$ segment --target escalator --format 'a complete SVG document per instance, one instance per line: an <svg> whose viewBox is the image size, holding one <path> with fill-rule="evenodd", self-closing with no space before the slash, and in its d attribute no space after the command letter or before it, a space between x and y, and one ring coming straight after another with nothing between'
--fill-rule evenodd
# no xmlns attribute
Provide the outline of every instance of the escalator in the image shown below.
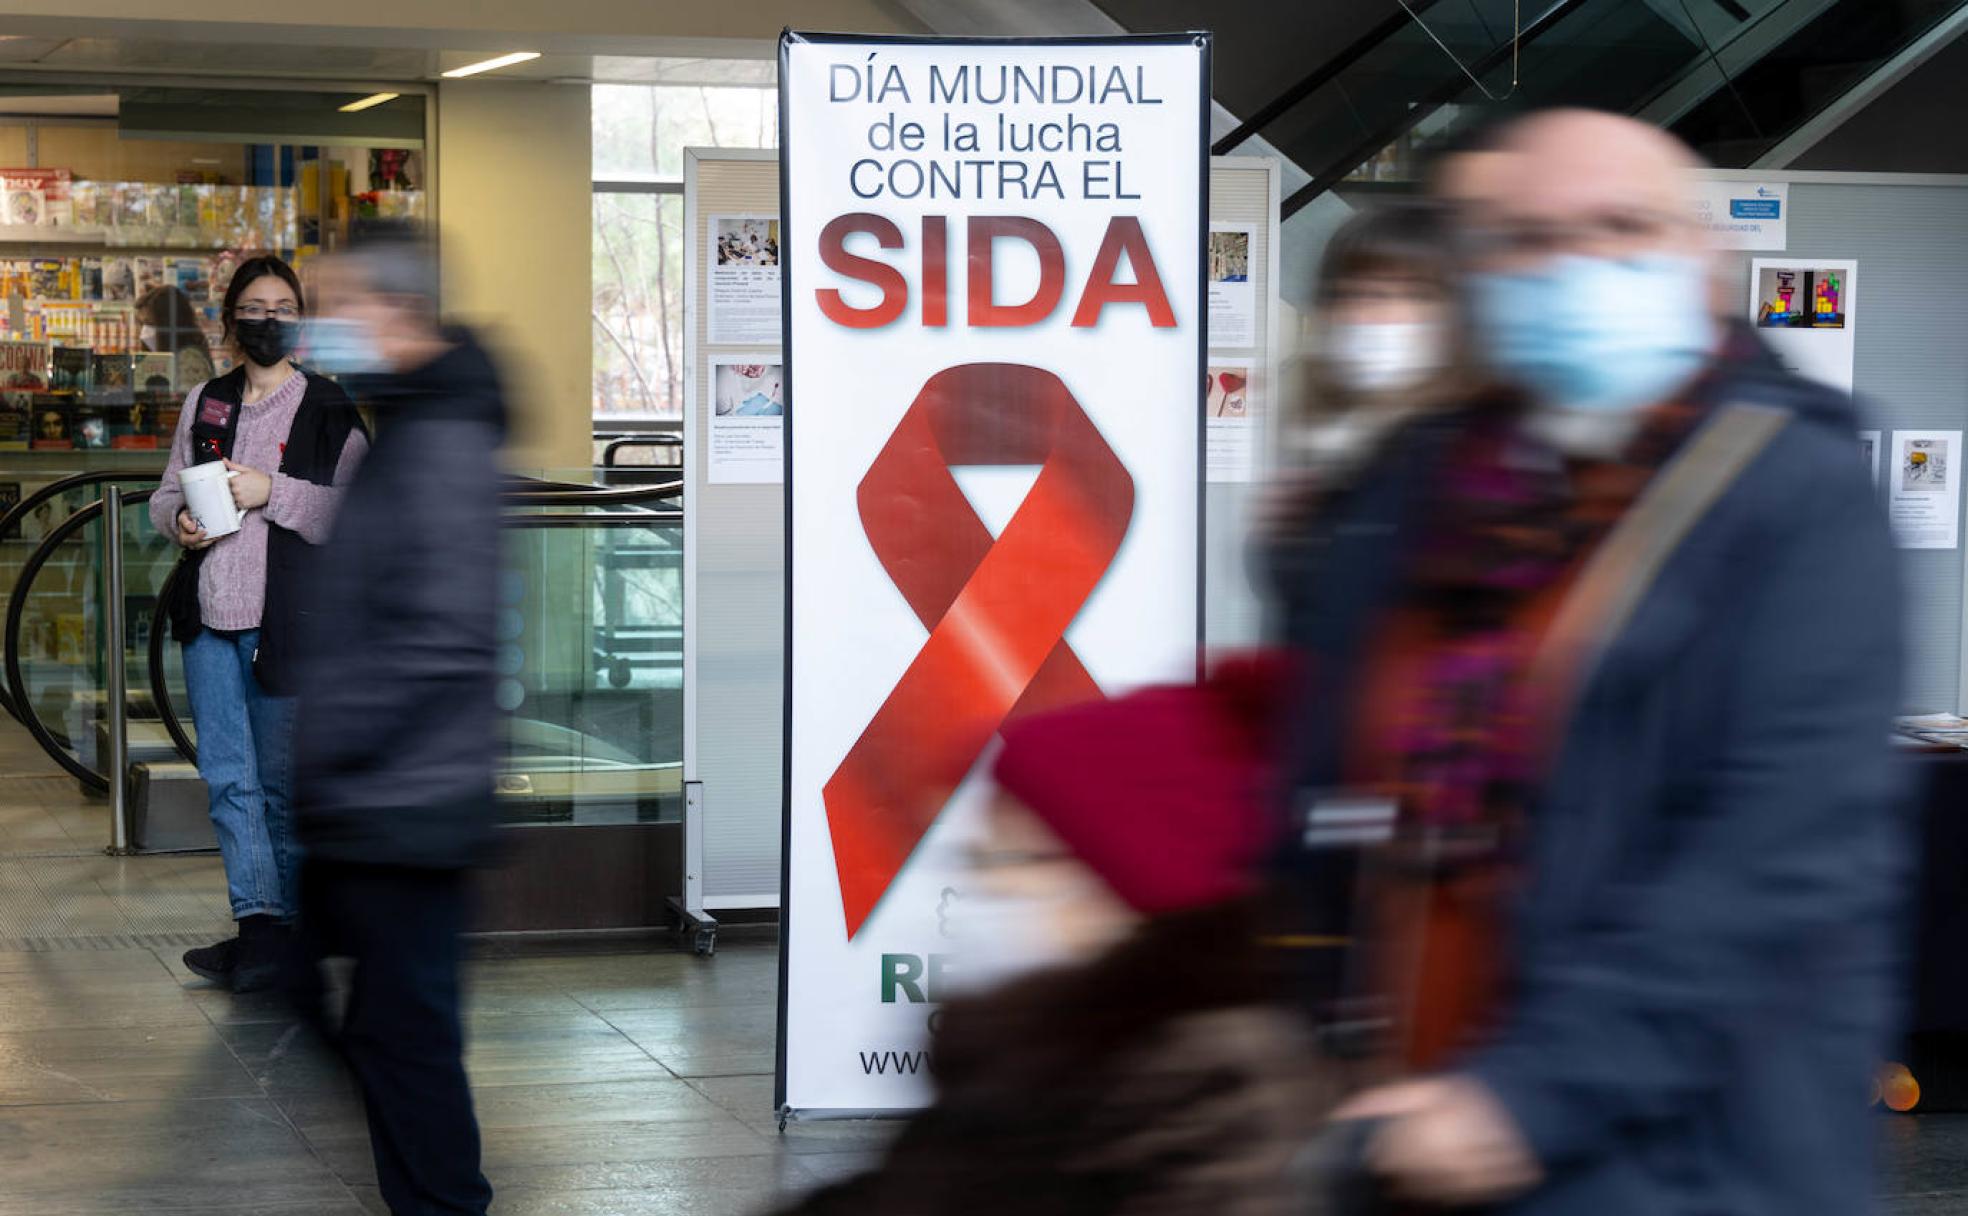
<svg viewBox="0 0 1968 1216"><path fill-rule="evenodd" d="M1358 195L1410 189L1427 155L1476 123L1503 112L1555 105L1584 106L1634 115L1673 131L1719 168L1748 168L1923 40L1946 35L1963 16L1964 0L1406 0L1360 0L1319 7L1318 32L1291 38L1270 5L1226 5L1209 14L1218 36L1213 74L1219 98L1243 119L1213 146L1216 153L1275 151L1303 172L1281 207L1287 219L1324 194ZM1145 29L1168 19L1166 0L1098 0L1100 8L1128 28ZM1270 85L1262 98L1247 82L1284 80L1281 65L1296 61L1299 70L1287 85ZM1307 45L1330 50L1306 56Z"/></svg>
<svg viewBox="0 0 1968 1216"><path fill-rule="evenodd" d="M500 580L499 701L511 716L497 788L503 822L525 832L506 869L486 877L486 928L511 930L645 927L665 922L663 880L681 872L682 563L681 480L622 487L589 485L577 474L557 479L513 479L505 494L506 553ZM119 647L130 683L125 708L132 791L155 793L176 780L176 805L197 807L196 818L180 814L208 841L194 769L197 725L190 720L178 646L168 645L158 605L176 566L177 550L152 530L145 509L156 475L86 473L43 489L22 515L51 502L67 512L25 545L26 555L10 562L4 641L5 705L53 761L95 794L111 790L110 658ZM119 501L125 620L116 639L105 606L109 549L103 526L106 490ZM132 844L144 848L146 803L134 799ZM182 825L159 830L158 839L183 840ZM106 814L101 839L116 839Z"/></svg>

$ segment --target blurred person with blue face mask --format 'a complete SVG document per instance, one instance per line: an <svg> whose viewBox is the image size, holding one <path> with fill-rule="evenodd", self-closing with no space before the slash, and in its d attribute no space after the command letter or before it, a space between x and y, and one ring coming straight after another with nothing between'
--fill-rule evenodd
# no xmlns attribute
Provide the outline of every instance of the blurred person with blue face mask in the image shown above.
<svg viewBox="0 0 1968 1216"><path fill-rule="evenodd" d="M1365 1122L1364 1165L1400 1200L1450 1208L1603 1216L1723 1210L1741 1216L1842 1216L1870 1202L1872 1134L1862 1095L1891 1030L1900 896L1911 847L1909 825L1884 737L1899 704L1900 622L1896 566L1867 475L1851 455L1857 418L1849 395L1787 372L1720 303L1717 263L1692 219L1691 154L1663 132L1623 117L1562 109L1518 118L1441 166L1434 190L1457 214L1475 358L1518 400L1416 421L1384 441L1388 458L1320 529L1317 585L1281 585L1287 641L1312 675L1287 736L1284 797L1314 830L1325 808L1385 807L1388 839L1363 853L1357 907L1371 910L1358 977L1389 1017L1374 1049L1394 1079L1353 1096L1335 1118Z"/></svg>
<svg viewBox="0 0 1968 1216"><path fill-rule="evenodd" d="M324 259L319 268L320 310L307 329L301 352L310 366L339 377L378 418L377 439L353 484L312 579L318 595L303 641L295 750L297 824L306 855L300 881L302 967L296 968L294 993L310 1024L328 1025L321 960L353 959L347 1012L332 1035L363 1091L381 1195L392 1213L483 1213L493 1193L480 1168L480 1139L463 1062L460 974L472 868L488 860L497 826L494 792L501 714L496 702L501 465L507 415L499 373L491 355L468 332L439 322L436 254L415 228L379 224L358 232L349 250Z"/></svg>

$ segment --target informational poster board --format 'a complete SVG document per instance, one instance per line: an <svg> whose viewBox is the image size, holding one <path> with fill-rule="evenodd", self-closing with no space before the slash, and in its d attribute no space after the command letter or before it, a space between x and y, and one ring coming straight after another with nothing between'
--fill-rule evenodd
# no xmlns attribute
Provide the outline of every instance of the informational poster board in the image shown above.
<svg viewBox="0 0 1968 1216"><path fill-rule="evenodd" d="M1850 392L1854 384L1854 362L1858 314L1857 263L1852 260L1789 258L1758 258L1751 261L1749 310L1752 320L1779 360L1796 373Z"/></svg>
<svg viewBox="0 0 1968 1216"><path fill-rule="evenodd" d="M684 151L685 274L683 756L685 791L683 915L701 924L728 910L776 908L780 902L784 600L783 416L772 416L770 402L784 403L769 369L782 368L776 269L769 331L753 342L713 341L719 227L731 235L730 217L746 217L753 233L774 231L780 194L777 150L693 149Z"/></svg>
<svg viewBox="0 0 1968 1216"><path fill-rule="evenodd" d="M1012 42L786 36L781 40L782 222L788 425L787 831L779 1101L794 1114L906 1110L928 1094L921 1056L941 979L963 965L942 933L962 885L961 846L978 831L996 733L1010 716L1194 674L1200 622L1208 78L1207 36Z"/></svg>
<svg viewBox="0 0 1968 1216"><path fill-rule="evenodd" d="M1261 480L1267 465L1267 451L1278 423L1278 272L1279 236L1277 162L1269 157L1213 157L1211 164L1210 232L1205 275L1209 306L1205 398L1206 474L1210 483L1251 483ZM1210 505L1212 605L1219 606L1224 588L1249 582L1238 553L1250 526L1235 496L1213 491ZM1212 640L1220 622L1211 620Z"/></svg>

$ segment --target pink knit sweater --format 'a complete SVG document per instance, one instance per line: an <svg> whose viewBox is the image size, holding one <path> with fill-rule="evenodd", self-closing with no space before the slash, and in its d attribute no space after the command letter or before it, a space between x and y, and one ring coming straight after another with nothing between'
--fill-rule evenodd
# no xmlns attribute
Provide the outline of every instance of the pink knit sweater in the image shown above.
<svg viewBox="0 0 1968 1216"><path fill-rule="evenodd" d="M272 475L271 497L263 508L247 512L239 531L213 544L200 569L199 599L202 619L207 628L229 631L254 629L260 625L265 595L268 523L280 524L314 545L326 541L338 499L368 447L361 432L351 432L340 457L331 487L277 473L287 438L305 391L306 375L298 371L267 397L242 407L232 461ZM202 385L187 397L161 485L149 502L151 523L167 537L176 540L176 518L185 501L176 477L191 447L190 432L196 416Z"/></svg>

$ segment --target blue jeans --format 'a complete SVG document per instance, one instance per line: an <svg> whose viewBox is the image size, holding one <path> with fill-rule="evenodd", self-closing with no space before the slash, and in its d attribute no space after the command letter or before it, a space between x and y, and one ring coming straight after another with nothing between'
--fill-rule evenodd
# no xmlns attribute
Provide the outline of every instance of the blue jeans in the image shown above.
<svg viewBox="0 0 1968 1216"><path fill-rule="evenodd" d="M298 848L294 838L291 793L291 740L294 700L270 696L261 689L251 669L260 631L224 633L206 629L183 647L184 670L197 734L198 770L209 787L211 815L222 854L233 918L259 914L290 920L296 911Z"/></svg>

